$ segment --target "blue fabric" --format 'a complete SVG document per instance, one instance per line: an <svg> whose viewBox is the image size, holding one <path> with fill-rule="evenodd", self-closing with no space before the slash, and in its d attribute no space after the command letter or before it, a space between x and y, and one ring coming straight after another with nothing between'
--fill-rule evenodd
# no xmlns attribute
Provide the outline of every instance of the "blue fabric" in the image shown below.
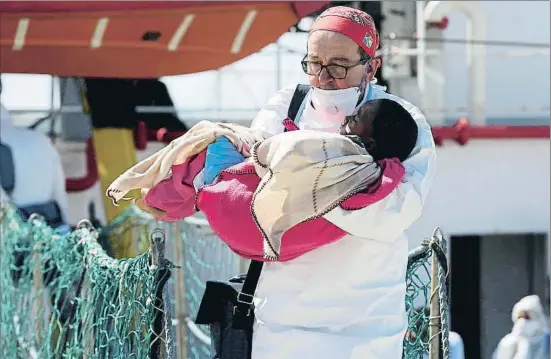
<svg viewBox="0 0 551 359"><path fill-rule="evenodd" d="M204 171L204 184L212 184L221 171L244 161L244 157L226 137L219 137L216 141L207 147Z"/></svg>

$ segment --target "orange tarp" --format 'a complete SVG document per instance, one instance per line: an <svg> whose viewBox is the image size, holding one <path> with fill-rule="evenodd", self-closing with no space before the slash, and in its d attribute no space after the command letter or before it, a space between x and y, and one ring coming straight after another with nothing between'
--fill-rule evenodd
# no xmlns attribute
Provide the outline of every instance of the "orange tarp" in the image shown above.
<svg viewBox="0 0 551 359"><path fill-rule="evenodd" d="M52 1L0 1L0 73L42 73L63 76L143 78L192 73L218 68L236 61L258 51L278 38L301 18L323 7L328 2L237 2L119 1L110 2L102 1L64 2Z"/></svg>

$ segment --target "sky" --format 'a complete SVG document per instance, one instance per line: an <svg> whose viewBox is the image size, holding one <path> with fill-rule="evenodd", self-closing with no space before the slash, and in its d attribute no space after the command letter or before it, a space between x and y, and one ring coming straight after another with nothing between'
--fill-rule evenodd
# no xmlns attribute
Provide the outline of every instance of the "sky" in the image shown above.
<svg viewBox="0 0 551 359"><path fill-rule="evenodd" d="M250 120L258 110L278 88L308 80L300 68L300 61L305 52L306 34L286 33L277 41L282 48L293 49L294 53L281 51L278 69L277 46L272 43L258 53L219 70L186 75L161 78L166 83L176 108L180 109L179 116L188 123L192 119L203 119ZM545 106L549 106L550 91L549 72L549 49L534 49L494 46L487 48L487 116L549 116L549 110L540 110ZM486 40L519 42L550 43L549 1L476 1L477 5L486 13ZM51 108L51 76L43 75L2 74L3 85L2 102L9 110ZM443 47L444 54L445 104L451 109L466 106L468 98L468 77L465 45L447 43ZM463 14L456 12L449 15L449 26L444 32L444 37L450 39L465 38L466 19ZM57 106L60 100L54 97L54 102ZM408 94L398 94L406 98ZM521 110L522 105L528 109Z"/></svg>

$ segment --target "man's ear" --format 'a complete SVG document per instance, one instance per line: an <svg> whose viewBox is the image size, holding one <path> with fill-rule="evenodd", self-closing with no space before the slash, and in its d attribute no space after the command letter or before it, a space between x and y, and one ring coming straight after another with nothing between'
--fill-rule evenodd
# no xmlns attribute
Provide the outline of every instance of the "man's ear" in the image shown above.
<svg viewBox="0 0 551 359"><path fill-rule="evenodd" d="M366 80L369 81L373 80L377 71L381 66L382 65L382 61L381 57L375 57L371 62L371 70L370 72L366 74Z"/></svg>

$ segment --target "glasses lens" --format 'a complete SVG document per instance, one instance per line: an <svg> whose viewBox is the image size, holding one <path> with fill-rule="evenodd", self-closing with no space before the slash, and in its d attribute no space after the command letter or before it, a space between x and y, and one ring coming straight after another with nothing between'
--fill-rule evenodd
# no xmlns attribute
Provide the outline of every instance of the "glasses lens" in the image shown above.
<svg viewBox="0 0 551 359"><path fill-rule="evenodd" d="M307 75L308 73L308 62L306 61L302 61L301 64L303 70Z"/></svg>
<svg viewBox="0 0 551 359"><path fill-rule="evenodd" d="M321 69L321 64L316 62L304 61L302 63L303 70L306 74L311 75L317 75L320 73Z"/></svg>
<svg viewBox="0 0 551 359"><path fill-rule="evenodd" d="M344 67L337 65L330 65L326 67L329 74L329 75L335 79L343 79L346 77L347 73L347 69Z"/></svg>

